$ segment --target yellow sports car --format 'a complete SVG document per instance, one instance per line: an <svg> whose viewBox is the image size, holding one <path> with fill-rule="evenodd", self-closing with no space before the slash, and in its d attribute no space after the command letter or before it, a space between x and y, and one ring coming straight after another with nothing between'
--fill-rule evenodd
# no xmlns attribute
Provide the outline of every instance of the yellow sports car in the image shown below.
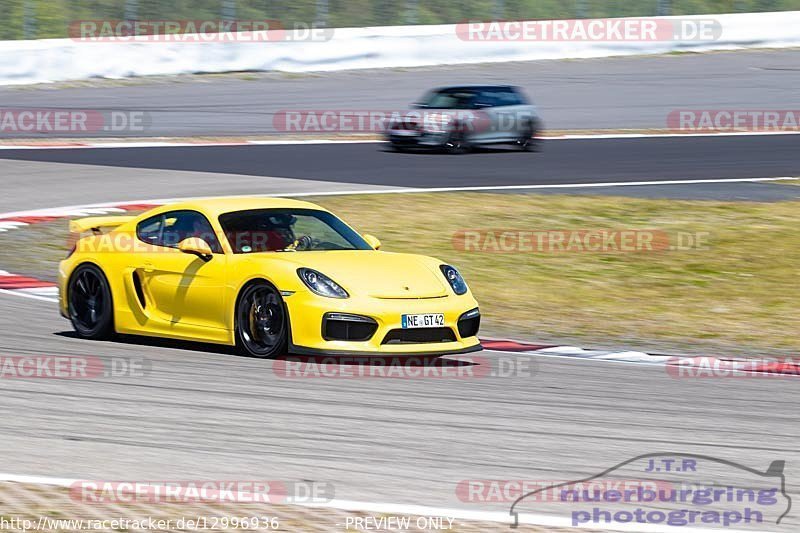
<svg viewBox="0 0 800 533"><path fill-rule="evenodd" d="M72 221L70 229L78 235L74 248L59 267L60 310L81 338L100 339L116 333L154 336L235 345L245 354L267 358L287 352L308 355L456 354L481 350L477 336L480 320L478 305L457 269L431 257L380 251L380 241L369 235L362 236L330 212L312 203L276 198L216 198L159 207L137 216L93 217Z"/></svg>

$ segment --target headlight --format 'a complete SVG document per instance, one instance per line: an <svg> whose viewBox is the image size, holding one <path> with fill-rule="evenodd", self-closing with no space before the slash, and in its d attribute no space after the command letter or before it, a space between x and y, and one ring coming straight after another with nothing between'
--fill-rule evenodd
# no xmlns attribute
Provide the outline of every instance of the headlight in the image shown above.
<svg viewBox="0 0 800 533"><path fill-rule="evenodd" d="M319 295L332 298L348 298L349 294L340 286L328 277L321 273L312 269L306 268L299 268L297 271L299 277L311 291Z"/></svg>
<svg viewBox="0 0 800 533"><path fill-rule="evenodd" d="M460 274L454 267L447 265L441 265L440 269L455 293L458 295L463 295L469 290L466 283Z"/></svg>

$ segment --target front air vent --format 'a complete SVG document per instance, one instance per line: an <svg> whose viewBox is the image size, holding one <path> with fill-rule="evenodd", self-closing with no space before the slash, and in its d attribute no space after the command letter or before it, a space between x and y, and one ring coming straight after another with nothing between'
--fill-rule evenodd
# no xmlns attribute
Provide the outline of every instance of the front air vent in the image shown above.
<svg viewBox="0 0 800 533"><path fill-rule="evenodd" d="M343 341L368 341L374 334L378 327L377 321L369 317L359 315L340 313L327 313L323 316L322 327L322 333L323 339L330 341L334 340Z"/></svg>
<svg viewBox="0 0 800 533"><path fill-rule="evenodd" d="M394 329L389 331L383 340L381 344L411 344L434 343L452 342L456 341L456 336L452 329L447 327L440 327L438 328L400 329Z"/></svg>

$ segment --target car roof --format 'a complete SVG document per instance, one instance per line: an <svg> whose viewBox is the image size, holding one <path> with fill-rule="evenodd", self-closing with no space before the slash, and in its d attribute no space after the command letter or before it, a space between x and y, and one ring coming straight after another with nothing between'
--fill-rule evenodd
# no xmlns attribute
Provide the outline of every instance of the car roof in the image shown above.
<svg viewBox="0 0 800 533"><path fill-rule="evenodd" d="M312 209L325 211L325 209L313 203L286 198L270 197L213 197L185 201L178 203L165 205L160 208L159 212L182 210L192 210L201 211L210 216L215 217L225 213L258 209L281 208Z"/></svg>
<svg viewBox="0 0 800 533"><path fill-rule="evenodd" d="M508 89L516 89L516 87L511 85L474 85L466 85L444 86L433 89L438 92L444 91L461 90L485 90Z"/></svg>

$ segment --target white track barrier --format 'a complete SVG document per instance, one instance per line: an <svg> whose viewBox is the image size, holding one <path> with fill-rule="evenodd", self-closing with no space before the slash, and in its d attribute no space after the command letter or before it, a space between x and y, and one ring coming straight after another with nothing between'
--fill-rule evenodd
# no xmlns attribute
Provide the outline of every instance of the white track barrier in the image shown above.
<svg viewBox="0 0 800 533"><path fill-rule="evenodd" d="M71 39L54 39L0 42L0 85L28 84L99 77L112 79L136 76L245 71L313 72L352 69L414 67L438 65L576 58L589 58L688 51L696 52L753 48L780 48L800 46L800 11L788 12L710 15L687 17L662 17L646 19L651 21L688 20L717 20L722 33L716 40L600 41L583 40L533 41L529 40L485 41L466 40L458 36L458 25L408 26L335 29L329 41L206 42L83 42Z"/></svg>

